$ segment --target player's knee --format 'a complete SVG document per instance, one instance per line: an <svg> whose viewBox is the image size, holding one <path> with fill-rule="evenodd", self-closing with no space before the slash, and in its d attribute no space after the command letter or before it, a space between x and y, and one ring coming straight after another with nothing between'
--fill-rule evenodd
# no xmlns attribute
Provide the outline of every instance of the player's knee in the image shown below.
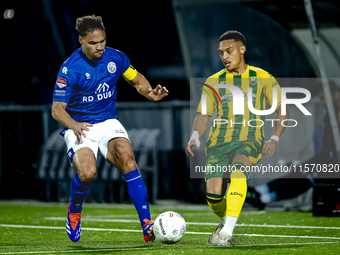
<svg viewBox="0 0 340 255"><path fill-rule="evenodd" d="M112 141L112 145L109 150L107 158L112 164L116 166L125 173L135 170L137 167L131 148L129 141L123 138L119 138Z"/></svg>
<svg viewBox="0 0 340 255"><path fill-rule="evenodd" d="M223 182L222 178L211 178L206 181L206 192L211 194L220 195L221 195L222 191L222 182Z"/></svg>
<svg viewBox="0 0 340 255"><path fill-rule="evenodd" d="M78 175L80 180L82 181L80 182L88 183L92 182L93 178L94 179L96 172L96 168L94 167L88 167L86 168L85 168L80 171L78 171Z"/></svg>
<svg viewBox="0 0 340 255"><path fill-rule="evenodd" d="M135 160L133 155L127 154L123 154L121 160L122 164L122 168L128 172L131 171L135 170L137 167Z"/></svg>

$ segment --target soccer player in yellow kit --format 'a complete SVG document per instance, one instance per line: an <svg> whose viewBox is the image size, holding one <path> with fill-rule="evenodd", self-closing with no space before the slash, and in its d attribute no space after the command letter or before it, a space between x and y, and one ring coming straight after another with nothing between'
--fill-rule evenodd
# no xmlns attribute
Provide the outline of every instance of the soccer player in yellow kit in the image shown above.
<svg viewBox="0 0 340 255"><path fill-rule="evenodd" d="M205 83L203 92L206 96L205 110L206 114L202 114L202 99L197 110L197 115L193 124L193 131L187 146L186 154L194 156L191 147L195 146L199 149L200 143L199 138L205 133L209 119L216 110L218 118L212 124L206 146L206 190L207 202L213 212L220 218L221 222L209 238L209 243L218 246L230 246L232 234L246 197L249 171L260 159L262 155L268 157L274 155L279 140L286 128L281 124L284 119L289 119L288 107L285 115L281 115L281 89L274 77L262 69L250 66L245 63L244 56L246 49L244 36L239 31L228 31L220 37L218 50L225 69L209 77ZM277 105L276 110L277 114L274 131L270 139L265 142L263 127L265 116L254 114L248 107L248 87L252 87L252 99L253 107L257 110L265 110L266 100L271 106L273 102L273 87L277 92ZM226 88L216 88L215 84L226 84L235 86L242 91L244 98L244 114L233 115L233 96L230 90ZM220 167L220 168L229 166L230 171L209 171L210 166ZM215 93L218 99L212 98L211 90ZM230 185L225 198L225 194L228 181Z"/></svg>

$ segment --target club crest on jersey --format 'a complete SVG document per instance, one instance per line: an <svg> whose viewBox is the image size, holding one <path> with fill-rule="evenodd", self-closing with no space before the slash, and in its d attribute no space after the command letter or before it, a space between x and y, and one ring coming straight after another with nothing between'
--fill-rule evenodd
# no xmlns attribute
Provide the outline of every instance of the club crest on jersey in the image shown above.
<svg viewBox="0 0 340 255"><path fill-rule="evenodd" d="M258 80L258 78L256 77L249 77L249 84L252 85L256 85Z"/></svg>
<svg viewBox="0 0 340 255"><path fill-rule="evenodd" d="M116 71L116 64L114 62L110 62L107 66L107 68L108 72L113 73L117 72Z"/></svg>
<svg viewBox="0 0 340 255"><path fill-rule="evenodd" d="M66 80L63 78L60 77L58 78L56 83L59 88L61 89L65 87L66 87L67 83L66 85Z"/></svg>

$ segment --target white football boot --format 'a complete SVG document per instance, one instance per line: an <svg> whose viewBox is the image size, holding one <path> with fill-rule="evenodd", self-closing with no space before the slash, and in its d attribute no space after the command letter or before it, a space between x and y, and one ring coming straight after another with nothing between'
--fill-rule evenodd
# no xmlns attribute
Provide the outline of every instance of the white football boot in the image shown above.
<svg viewBox="0 0 340 255"><path fill-rule="evenodd" d="M221 222L216 228L212 234L210 236L208 240L208 243L213 245L217 245L218 241L218 235L224 226Z"/></svg>
<svg viewBox="0 0 340 255"><path fill-rule="evenodd" d="M224 231L220 231L218 235L216 246L231 246L231 236Z"/></svg>

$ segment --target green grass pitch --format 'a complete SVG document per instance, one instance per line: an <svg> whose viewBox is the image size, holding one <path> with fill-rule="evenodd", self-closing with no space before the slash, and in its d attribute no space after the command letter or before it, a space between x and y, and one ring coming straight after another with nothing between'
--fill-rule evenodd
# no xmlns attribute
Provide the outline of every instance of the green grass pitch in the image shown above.
<svg viewBox="0 0 340 255"><path fill-rule="evenodd" d="M229 247L215 247L208 244L208 238L219 222L216 216L212 213L207 205L185 205L151 206L152 219L154 219L162 212L170 210L180 213L187 222L187 233L180 242L170 245L164 244L156 240L150 244L144 242L136 211L132 205L114 204L110 205L84 203L82 215L82 236L79 242L74 243L69 240L65 230L67 204L32 202L15 202L1 201L0 206L0 254L117 254L237 254L324 254L340 254L340 218L314 217L309 213L262 211L242 211L234 231L233 246Z"/></svg>

